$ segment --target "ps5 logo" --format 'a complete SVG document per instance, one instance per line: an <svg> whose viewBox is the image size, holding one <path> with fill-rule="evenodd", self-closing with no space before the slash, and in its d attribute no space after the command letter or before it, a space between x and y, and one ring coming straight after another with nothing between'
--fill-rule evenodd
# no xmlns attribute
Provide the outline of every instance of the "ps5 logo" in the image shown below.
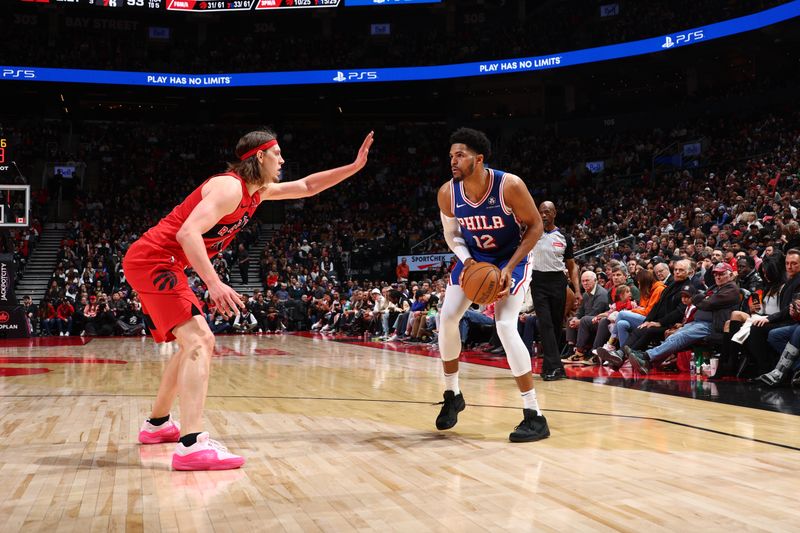
<svg viewBox="0 0 800 533"><path fill-rule="evenodd" d="M35 78L35 70L15 69L2 69L2 78L7 79L31 79Z"/></svg>
<svg viewBox="0 0 800 533"><path fill-rule="evenodd" d="M665 42L661 46L662 48L667 49L683 44L688 44L691 42L696 42L704 38L703 30L698 30L683 34L675 35L674 39L670 36L666 36Z"/></svg>
<svg viewBox="0 0 800 533"><path fill-rule="evenodd" d="M337 71L337 75L332 80L337 82L352 81L362 81L366 80L370 81L379 79L378 78L377 72L371 71L353 71L345 73L341 71Z"/></svg>

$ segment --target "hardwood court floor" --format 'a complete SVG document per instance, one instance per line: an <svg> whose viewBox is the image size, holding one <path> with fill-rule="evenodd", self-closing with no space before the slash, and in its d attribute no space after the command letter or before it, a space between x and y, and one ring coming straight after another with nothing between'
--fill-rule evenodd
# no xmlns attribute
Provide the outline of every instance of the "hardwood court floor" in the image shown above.
<svg viewBox="0 0 800 533"><path fill-rule="evenodd" d="M83 346L0 347L0 367L41 369L34 375L0 374L0 531L414 531L674 531L689 527L713 531L789 531L798 529L800 430L797 416L577 381L536 382L538 397L551 426L552 437L539 443L511 444L506 436L520 420L519 398L508 370L470 364L463 365L461 384L468 405L455 429L438 433L433 425L443 384L437 359L314 338L288 336L218 337L219 355L213 363L206 418L211 435L248 458L243 469L223 472L172 472L169 467L173 444L142 446L136 442L138 428L149 409L162 367L173 347L158 347L150 339L96 339Z"/></svg>

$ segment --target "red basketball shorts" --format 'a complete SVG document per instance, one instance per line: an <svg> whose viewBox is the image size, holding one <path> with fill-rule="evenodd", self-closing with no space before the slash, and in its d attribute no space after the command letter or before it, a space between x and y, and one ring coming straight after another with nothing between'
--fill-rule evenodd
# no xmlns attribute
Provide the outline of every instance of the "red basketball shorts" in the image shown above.
<svg viewBox="0 0 800 533"><path fill-rule="evenodd" d="M189 288L187 278L182 269L166 251L139 240L130 247L123 259L123 272L128 282L137 293L141 301L146 323L155 341L159 343L175 340L172 330L187 321L193 316L202 314L202 306L193 291Z"/></svg>

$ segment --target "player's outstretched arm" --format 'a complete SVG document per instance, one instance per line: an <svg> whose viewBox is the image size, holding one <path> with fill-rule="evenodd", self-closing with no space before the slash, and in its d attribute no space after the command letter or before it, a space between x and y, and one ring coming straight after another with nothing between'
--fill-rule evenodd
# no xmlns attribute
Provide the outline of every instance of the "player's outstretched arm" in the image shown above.
<svg viewBox="0 0 800 533"><path fill-rule="evenodd" d="M374 139L374 132L371 131L364 140L353 163L336 168L315 173L293 182L267 184L265 192L262 196L262 200L274 200L303 198L315 195L343 181L356 173L366 165L370 148Z"/></svg>
<svg viewBox="0 0 800 533"><path fill-rule="evenodd" d="M176 238L191 265L207 286L211 300L224 315L238 314L244 306L238 293L220 280L208 257L202 235L211 229L224 216L236 210L242 198L241 185L237 179L227 174L210 179L202 189L203 198L193 210L177 233Z"/></svg>

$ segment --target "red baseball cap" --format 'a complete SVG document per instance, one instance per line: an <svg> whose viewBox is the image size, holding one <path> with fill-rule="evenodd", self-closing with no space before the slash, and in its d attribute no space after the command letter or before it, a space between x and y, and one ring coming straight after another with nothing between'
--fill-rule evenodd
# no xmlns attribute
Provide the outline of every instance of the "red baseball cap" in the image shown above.
<svg viewBox="0 0 800 533"><path fill-rule="evenodd" d="M728 272L732 272L733 270L732 266L729 264L725 262L720 262L715 265L713 269L714 274L715 273Z"/></svg>

